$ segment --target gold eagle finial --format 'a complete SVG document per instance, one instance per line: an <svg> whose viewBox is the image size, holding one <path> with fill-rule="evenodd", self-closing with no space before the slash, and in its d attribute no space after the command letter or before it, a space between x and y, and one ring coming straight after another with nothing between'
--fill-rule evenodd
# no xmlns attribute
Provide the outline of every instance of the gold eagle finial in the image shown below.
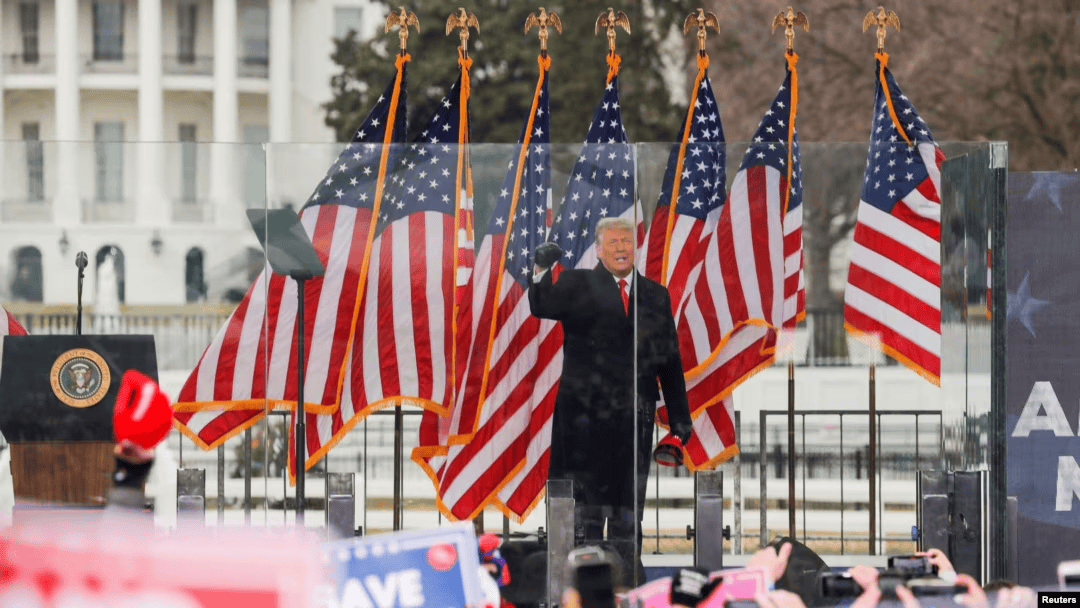
<svg viewBox="0 0 1080 608"><path fill-rule="evenodd" d="M896 13L892 11L886 12L882 6L879 6L877 16L872 9L864 18L863 27L863 33L872 25L877 25L877 36L878 46L877 51L884 54L884 43L886 35L887 25L893 25L898 32L900 29L900 22Z"/></svg>
<svg viewBox="0 0 1080 608"><path fill-rule="evenodd" d="M414 12L408 12L402 5L398 13L392 12L388 15L385 24L385 32L389 32L393 26L399 26L400 50L400 55L405 55L407 51L408 28L413 25L419 33L419 22Z"/></svg>
<svg viewBox="0 0 1080 608"><path fill-rule="evenodd" d="M460 41L460 46L464 57L468 57L467 43L469 38L469 26L475 29L479 33L479 25L478 20L474 14L468 12L462 7L459 14L451 14L448 18L446 24L446 35L450 34L454 28L461 28L459 33Z"/></svg>
<svg viewBox="0 0 1080 608"><path fill-rule="evenodd" d="M704 56L705 52L706 29L711 26L715 31L719 32L719 22L717 16L712 13L706 13L703 8L698 8L696 14L692 13L687 17L684 23L684 34L688 34L693 27L697 27L697 36L699 43L699 55Z"/></svg>
<svg viewBox="0 0 1080 608"><path fill-rule="evenodd" d="M772 32L775 33L777 26L784 26L787 45L787 54L793 54L794 34L794 28L801 25L805 31L809 32L809 20L803 12L794 12L791 6L788 6L786 13L782 11L775 16L772 26Z"/></svg>
<svg viewBox="0 0 1080 608"><path fill-rule="evenodd" d="M629 35L630 31L630 25L627 17L624 12L620 11L616 15L613 9L609 7L607 13L601 13L596 22L594 33L599 33L601 27L607 27L607 36L609 49L609 53L614 54L615 50L616 27L621 26Z"/></svg>
<svg viewBox="0 0 1080 608"><path fill-rule="evenodd" d="M558 33L562 34L562 26L559 17L554 11L549 12L543 7L539 7L539 16L535 13L531 13L528 17L525 24L525 34L527 35L533 26L538 26L539 30L539 37L541 44L541 56L547 56L548 26L554 27Z"/></svg>

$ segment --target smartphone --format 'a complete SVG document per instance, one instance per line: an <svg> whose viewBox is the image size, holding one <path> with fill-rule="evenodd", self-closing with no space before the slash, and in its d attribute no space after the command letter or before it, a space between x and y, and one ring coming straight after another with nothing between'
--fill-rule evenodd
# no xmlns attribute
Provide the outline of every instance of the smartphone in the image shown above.
<svg viewBox="0 0 1080 608"><path fill-rule="evenodd" d="M916 577L937 576L937 567L932 565L928 556L920 555L902 555L888 557L888 568L903 571L905 574Z"/></svg>
<svg viewBox="0 0 1080 608"><path fill-rule="evenodd" d="M828 598L852 598L857 597L861 594L863 590L859 584L847 573L839 573L825 572L818 578L818 584L821 596Z"/></svg>
<svg viewBox="0 0 1080 608"><path fill-rule="evenodd" d="M726 599L723 604L724 608L760 608L756 600L750 599Z"/></svg>
<svg viewBox="0 0 1080 608"><path fill-rule="evenodd" d="M577 590L581 599L581 608L616 608L616 601L614 592L613 569L611 562L604 550L594 547L584 547L572 551L568 556L568 566L571 586Z"/></svg>

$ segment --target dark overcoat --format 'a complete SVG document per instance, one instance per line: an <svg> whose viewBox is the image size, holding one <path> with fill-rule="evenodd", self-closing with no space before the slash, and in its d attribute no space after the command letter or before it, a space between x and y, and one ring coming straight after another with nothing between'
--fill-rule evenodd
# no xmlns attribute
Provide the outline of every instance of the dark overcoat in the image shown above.
<svg viewBox="0 0 1080 608"><path fill-rule="evenodd" d="M529 300L533 316L560 321L564 336L563 365L553 418L549 479L571 479L581 483L604 504L629 506L633 495L635 418L636 411L637 461L640 474L647 474L652 448L653 417L662 390L673 430L688 433L691 425L677 335L667 289L635 272L629 296L629 315L624 310L617 280L601 263L592 270L564 270L553 283L551 271L529 286ZM635 373L635 317L637 341Z"/></svg>

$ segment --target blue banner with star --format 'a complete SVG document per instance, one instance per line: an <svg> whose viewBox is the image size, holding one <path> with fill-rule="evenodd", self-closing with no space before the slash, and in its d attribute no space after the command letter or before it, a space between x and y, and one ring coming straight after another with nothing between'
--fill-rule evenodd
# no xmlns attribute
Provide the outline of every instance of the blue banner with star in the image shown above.
<svg viewBox="0 0 1080 608"><path fill-rule="evenodd" d="M1080 214L1080 176L1076 173L1041 172L1037 173L1010 173L1008 186L1007 351L1006 375L1007 393L1007 462L1009 495L1018 497L1019 580L1024 584L1043 584L1053 582L1058 561L1076 558L1080 540L1080 440L1078 436L1080 412ZM1040 559L1023 559L1025 555L1038 555Z"/></svg>

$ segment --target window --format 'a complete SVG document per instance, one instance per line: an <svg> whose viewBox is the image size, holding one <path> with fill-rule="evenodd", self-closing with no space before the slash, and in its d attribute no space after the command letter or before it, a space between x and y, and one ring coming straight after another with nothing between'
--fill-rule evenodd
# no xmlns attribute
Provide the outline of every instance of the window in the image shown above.
<svg viewBox="0 0 1080 608"><path fill-rule="evenodd" d="M177 44L178 60L180 64L190 65L195 63L195 57L197 22L197 2L190 0L182 0L178 5L178 18L177 23L178 39Z"/></svg>
<svg viewBox="0 0 1080 608"><path fill-rule="evenodd" d="M40 250L32 246L18 248L15 253L15 267L16 271L10 287L12 297L18 301L43 302L43 285L42 256Z"/></svg>
<svg viewBox="0 0 1080 608"><path fill-rule="evenodd" d="M118 202L123 200L123 150L124 128L123 123L95 123L95 136L96 200L103 202Z"/></svg>
<svg viewBox="0 0 1080 608"><path fill-rule="evenodd" d="M197 155L196 134L196 124L179 124L179 138L181 149L181 202L194 203L197 197Z"/></svg>
<svg viewBox="0 0 1080 608"><path fill-rule="evenodd" d="M203 263L203 251L199 248L191 248L187 254L185 260L185 269L186 301L190 303L195 302L204 301L206 297L207 287L204 280Z"/></svg>
<svg viewBox="0 0 1080 608"><path fill-rule="evenodd" d="M123 59L123 36L124 14L122 0L95 0L93 7L93 60L98 61L119 61Z"/></svg>
<svg viewBox="0 0 1080 608"><path fill-rule="evenodd" d="M36 64L39 60L39 3L34 0L24 0L19 4L20 24L23 48L22 61L27 64Z"/></svg>
<svg viewBox="0 0 1080 608"><path fill-rule="evenodd" d="M269 58L269 43L268 39L269 25L269 13L266 6L244 6L240 21L242 44L241 51L244 65L261 66L267 66Z"/></svg>
<svg viewBox="0 0 1080 608"><path fill-rule="evenodd" d="M261 145L269 140L269 131L267 125L244 125L243 130L243 136L244 148L243 173L242 178L243 199L249 208L260 208L265 205L266 193L266 170L265 155L262 149Z"/></svg>
<svg viewBox="0 0 1080 608"><path fill-rule="evenodd" d="M97 297L95 303L95 314L102 315L120 315L119 305L125 302L125 257L123 251L115 245L105 245L99 249L95 256L96 284Z"/></svg>
<svg viewBox="0 0 1080 608"><path fill-rule="evenodd" d="M40 138L40 123L23 123L22 128L22 134L26 149L27 177L27 201L42 201L44 197L44 163L42 145Z"/></svg>
<svg viewBox="0 0 1080 608"><path fill-rule="evenodd" d="M334 12L334 18L335 38L345 38L350 31L354 31L358 34L362 32L363 18L363 9L359 7L335 7Z"/></svg>

